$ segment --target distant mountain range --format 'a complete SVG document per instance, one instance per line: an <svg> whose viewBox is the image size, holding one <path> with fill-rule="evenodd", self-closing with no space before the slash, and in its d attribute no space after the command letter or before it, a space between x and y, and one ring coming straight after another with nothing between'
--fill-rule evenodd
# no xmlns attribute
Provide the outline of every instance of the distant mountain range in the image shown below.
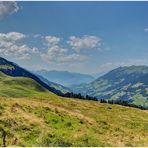
<svg viewBox="0 0 148 148"><path fill-rule="evenodd" d="M1 57L0 58L0 71L9 76L18 77L25 77L30 78L34 80L42 86L48 90L56 94L61 95L66 92L68 92L68 89L65 87L64 87L61 85L54 83L51 82L42 77L38 76L27 70L21 67L16 64L5 59Z"/></svg>
<svg viewBox="0 0 148 148"><path fill-rule="evenodd" d="M49 86L56 89L57 90L58 90L64 94L68 92L71 92L71 90L67 87L64 86L50 81L43 77L44 76L37 75L40 79L41 80Z"/></svg>
<svg viewBox="0 0 148 148"><path fill-rule="evenodd" d="M71 87L72 91L76 93L80 93L84 95L88 95L93 96L98 98L98 100L102 99L111 100L120 100L129 102L134 104L148 107L148 67L146 66L131 66L129 67L120 67L111 71L104 75L100 77L94 81L88 84L83 84Z"/></svg>
<svg viewBox="0 0 148 148"><path fill-rule="evenodd" d="M62 85L65 86L69 87L70 86L77 85L83 83L88 83L96 79L93 76L86 74L75 73L66 71L57 71L53 70L55 71L39 70L41 71L35 71L33 72L42 76L48 80Z"/></svg>

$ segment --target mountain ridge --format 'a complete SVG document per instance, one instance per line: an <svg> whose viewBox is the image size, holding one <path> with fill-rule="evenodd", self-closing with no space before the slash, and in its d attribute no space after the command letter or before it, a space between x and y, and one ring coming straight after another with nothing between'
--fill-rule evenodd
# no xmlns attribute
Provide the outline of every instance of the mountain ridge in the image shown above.
<svg viewBox="0 0 148 148"><path fill-rule="evenodd" d="M31 78L36 81L44 87L50 91L58 95L63 95L63 93L59 90L57 90L53 87L51 87L41 80L41 79L31 72L23 68L16 64L17 63L11 62L9 61L4 58L0 57L0 71L10 76L17 77L19 76Z"/></svg>
<svg viewBox="0 0 148 148"><path fill-rule="evenodd" d="M75 93L81 93L84 95L88 94L88 95L96 97L97 97L99 101L100 99L128 101L129 103L133 103L137 105L140 105L148 107L148 99L147 101L148 95L148 66L127 66L123 67L120 67L113 70L95 80L90 83L86 84L82 84L71 88Z"/></svg>
<svg viewBox="0 0 148 148"><path fill-rule="evenodd" d="M17 97L15 98L23 97L28 97L35 96L39 94L43 94L42 95L46 94L51 93L49 90L44 87L34 80L30 78L26 77L15 77L9 76L0 71L0 97Z"/></svg>

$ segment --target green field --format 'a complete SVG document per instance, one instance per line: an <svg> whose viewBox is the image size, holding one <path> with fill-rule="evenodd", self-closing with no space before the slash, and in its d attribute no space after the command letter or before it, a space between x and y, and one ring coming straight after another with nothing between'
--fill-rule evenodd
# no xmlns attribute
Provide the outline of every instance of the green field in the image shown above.
<svg viewBox="0 0 148 148"><path fill-rule="evenodd" d="M63 98L51 93L45 89L40 85L31 79L19 77L16 78L7 76L0 72L0 129L6 130L6 146L86 146L148 146L148 111L134 108L125 107L117 105L113 105L100 103L93 101L87 101L76 99ZM2 139L0 136L0 146L2 146Z"/></svg>
<svg viewBox="0 0 148 148"><path fill-rule="evenodd" d="M35 81L29 78L21 77L14 77L8 76L1 72L0 73L0 96L7 97L30 97L48 93L50 92L47 90Z"/></svg>

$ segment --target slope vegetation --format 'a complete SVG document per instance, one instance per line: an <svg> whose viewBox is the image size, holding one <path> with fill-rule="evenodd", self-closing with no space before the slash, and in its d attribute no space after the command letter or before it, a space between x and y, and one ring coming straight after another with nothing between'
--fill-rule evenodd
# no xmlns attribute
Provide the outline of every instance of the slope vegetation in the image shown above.
<svg viewBox="0 0 148 148"><path fill-rule="evenodd" d="M45 94L50 92L38 83L32 79L31 78L19 77L14 77L8 76L1 72L0 73L0 96L11 97L28 97L33 96L39 94Z"/></svg>
<svg viewBox="0 0 148 148"><path fill-rule="evenodd" d="M86 94L97 97L99 99L106 99L126 101L133 104L145 107L148 107L148 67L146 66L132 66L128 67L120 67L111 71L103 76L102 76L96 80L88 84L84 84L71 88L74 92L79 93L86 95Z"/></svg>
<svg viewBox="0 0 148 148"><path fill-rule="evenodd" d="M141 110L134 108L125 107L117 105L111 105L107 104L99 103L95 101L89 101L76 99L72 99L60 97L50 92L35 81L33 79L21 77L12 77L8 76L1 72L0 75L0 130L3 134L0 134L0 146L3 146L4 142L4 137L1 136L5 134L6 146L148 146L148 112L144 110Z"/></svg>
<svg viewBox="0 0 148 148"><path fill-rule="evenodd" d="M6 139L6 145L9 146L148 146L148 112L142 110L115 105L101 104L94 101L84 101L72 99L60 98L56 96L48 95L43 98L38 96L36 99L28 98L0 98L0 128L5 130L7 134ZM2 145L1 141L0 145Z"/></svg>

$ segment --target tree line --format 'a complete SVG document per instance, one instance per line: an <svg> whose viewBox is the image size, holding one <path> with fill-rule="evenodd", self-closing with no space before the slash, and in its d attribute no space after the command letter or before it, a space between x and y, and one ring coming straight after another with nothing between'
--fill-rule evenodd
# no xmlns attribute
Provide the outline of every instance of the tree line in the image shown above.
<svg viewBox="0 0 148 148"><path fill-rule="evenodd" d="M78 94L71 92L66 92L68 93L64 94L64 97L72 98L76 98L86 100L92 100L97 101L99 100L95 97L90 96L88 95L84 96L79 93Z"/></svg>
<svg viewBox="0 0 148 148"><path fill-rule="evenodd" d="M144 110L148 109L148 108L138 105L132 104L126 101L118 100L106 100L104 99L98 100L97 97L93 97L88 95L84 96L79 93L78 94L71 92L67 92L67 93L63 95L63 97L74 98L85 100L89 100L98 101L101 103L116 104L124 106L132 107L137 108Z"/></svg>
<svg viewBox="0 0 148 148"><path fill-rule="evenodd" d="M148 108L142 106L129 103L127 101L117 100L107 100L101 99L100 102L101 103L116 104L124 106L132 107L137 108L144 110L148 109Z"/></svg>

